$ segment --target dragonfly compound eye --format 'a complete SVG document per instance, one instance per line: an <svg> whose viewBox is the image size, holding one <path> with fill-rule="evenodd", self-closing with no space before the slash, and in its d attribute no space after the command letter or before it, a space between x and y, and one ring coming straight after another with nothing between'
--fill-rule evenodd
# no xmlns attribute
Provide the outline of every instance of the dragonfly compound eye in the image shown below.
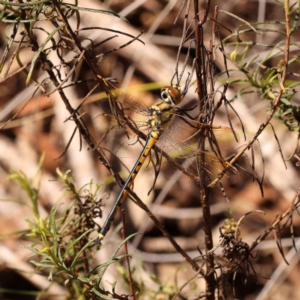
<svg viewBox="0 0 300 300"><path fill-rule="evenodd" d="M161 98L165 101L169 101L169 94L167 88L162 88L161 91Z"/></svg>
<svg viewBox="0 0 300 300"><path fill-rule="evenodd" d="M179 89L175 87L170 86L166 86L161 89L161 96L163 100L168 102L174 105L176 105L180 103L182 99L181 98L181 93Z"/></svg>

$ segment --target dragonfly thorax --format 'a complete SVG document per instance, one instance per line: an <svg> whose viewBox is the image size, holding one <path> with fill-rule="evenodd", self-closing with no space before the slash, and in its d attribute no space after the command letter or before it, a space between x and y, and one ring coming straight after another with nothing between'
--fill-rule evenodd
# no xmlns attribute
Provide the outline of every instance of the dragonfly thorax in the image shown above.
<svg viewBox="0 0 300 300"><path fill-rule="evenodd" d="M161 102L159 103L151 106L149 110L150 111L150 115L148 121L148 125L150 129L154 130L158 130L160 131L166 128L170 122L172 117L174 114L175 110L174 106L166 102Z"/></svg>

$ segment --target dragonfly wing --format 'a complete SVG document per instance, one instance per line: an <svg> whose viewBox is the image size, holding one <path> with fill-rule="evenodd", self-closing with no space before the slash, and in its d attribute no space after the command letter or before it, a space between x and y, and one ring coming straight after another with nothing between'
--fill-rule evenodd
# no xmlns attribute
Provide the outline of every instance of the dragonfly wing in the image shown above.
<svg viewBox="0 0 300 300"><path fill-rule="evenodd" d="M130 125L137 130L147 135L149 131L148 124L149 114L149 110L144 104L134 97L128 94L124 93L117 89L111 91L112 99L119 108L120 112L118 116L113 115L111 109L110 102L106 94L100 93L97 103L103 113L96 116L93 122L100 138L100 146L105 148L120 158L125 157L133 157L142 151L144 143L132 129L127 125Z"/></svg>
<svg viewBox="0 0 300 300"><path fill-rule="evenodd" d="M162 135L158 142L158 146L171 157L171 161L163 158L161 168L162 172L168 177L173 177L173 174L177 174L176 179L180 176L182 181L186 182L191 181L191 178L186 175L178 173L178 169L177 164L181 165L187 171L195 176L199 176L200 170L204 171L207 182L216 177L228 164L222 157L220 152L218 156L212 151L199 151L199 145L203 139L206 146L209 135L212 132L218 136L214 137L218 141L219 134L227 144L235 138L230 128L206 125L192 120L188 120L188 123L183 119L176 117Z"/></svg>
<svg viewBox="0 0 300 300"><path fill-rule="evenodd" d="M197 159L197 152L186 144L182 142L177 141L167 133L164 133L160 138L157 144L161 150L168 154L170 160L162 156L161 166L160 168L162 173L168 177L177 180L179 177L181 181L186 182L191 182L193 179L186 175L185 175L179 170L177 165L179 165L188 172L194 175L198 176L197 163L196 165Z"/></svg>
<svg viewBox="0 0 300 300"><path fill-rule="evenodd" d="M123 117L126 116L126 118L138 123L143 123L147 122L149 114L149 110L145 104L134 97L128 94L122 92L116 89L112 91L112 99L116 105L118 105L119 110L123 112ZM96 103L100 108L102 112L113 116L109 99L106 95L101 95ZM117 117L122 117L122 114Z"/></svg>
<svg viewBox="0 0 300 300"><path fill-rule="evenodd" d="M188 172L198 176L200 168L205 170L206 174L217 174L226 166L226 162L221 157L222 154L218 151L218 158L213 152L199 152L199 145L203 139L207 150L215 149L214 144L211 140L215 140L219 148L223 148L230 144L234 139L234 135L231 129L225 127L202 124L189 118L181 116L174 116L170 124L164 132L157 143L160 149L167 153L171 159L162 158L161 171L168 177L172 177L176 174L175 178L181 176L183 181L192 181L189 177L181 174L176 165L182 165ZM113 90L112 94L115 102L119 107L122 113L117 117L112 114L108 99L101 99L98 103L103 113L97 116L94 120L94 124L99 134L99 142L101 147L107 149L120 158L137 156L143 149L145 141L136 134L139 131L147 135L150 130L148 123L150 111L145 105L130 95L117 90Z"/></svg>
<svg viewBox="0 0 300 300"><path fill-rule="evenodd" d="M140 140L138 136L129 128L124 120L121 120L112 115L106 114L99 114L94 118L93 122L98 134L99 139L97 144L102 148L106 149L117 156L121 158L126 157L132 157L137 155L143 148L143 144Z"/></svg>
<svg viewBox="0 0 300 300"><path fill-rule="evenodd" d="M196 121L189 118L177 115L171 123L168 129L170 133L175 139L179 141L183 141L193 148L198 149L200 142L204 140L205 146L205 150L210 150L215 149L216 145L218 145L219 149L224 151L230 149L234 144L238 138L238 134L228 127L222 126L217 126L208 124L204 124Z"/></svg>

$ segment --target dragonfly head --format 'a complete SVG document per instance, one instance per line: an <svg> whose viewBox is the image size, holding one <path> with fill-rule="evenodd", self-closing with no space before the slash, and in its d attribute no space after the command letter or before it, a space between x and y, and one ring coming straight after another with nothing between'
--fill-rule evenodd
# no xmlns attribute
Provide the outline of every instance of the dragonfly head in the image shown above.
<svg viewBox="0 0 300 300"><path fill-rule="evenodd" d="M161 97L163 100L164 101L171 104L172 105L177 105L182 101L182 97L180 88L176 86L166 86L161 89Z"/></svg>

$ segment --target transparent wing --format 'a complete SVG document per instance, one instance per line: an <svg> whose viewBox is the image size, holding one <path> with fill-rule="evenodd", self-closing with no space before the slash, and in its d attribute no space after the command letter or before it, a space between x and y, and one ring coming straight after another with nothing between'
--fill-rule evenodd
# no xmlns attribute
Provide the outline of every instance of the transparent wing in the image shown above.
<svg viewBox="0 0 300 300"><path fill-rule="evenodd" d="M162 159L161 169L164 174L169 177L173 177L173 174L177 174L175 178L180 176L182 181L186 182L191 181L189 177L183 174L178 174L178 170L177 164L181 165L185 170L199 177L200 170L204 170L208 178L207 179L215 177L220 172L227 166L227 163L220 152L218 156L214 153L210 151L199 151L199 145L203 139L208 146L208 136L206 135L209 130L213 131L213 135L216 131L210 126L198 123L193 121L195 125L193 129L181 120L175 118L174 121L162 135L157 143L158 146L172 158L172 160ZM225 134L223 132L227 133L227 128L221 127L217 129L216 134L220 133ZM224 139L227 145L228 136ZM234 138L233 132L231 132L232 138ZM207 127L203 131L203 126ZM231 130L228 128L229 134Z"/></svg>
<svg viewBox="0 0 300 300"><path fill-rule="evenodd" d="M122 92L116 89L112 91L112 96L114 101L127 118L136 121L134 122L144 123L148 121L149 115L149 108L142 102L141 102L136 98L128 94ZM105 94L101 93L99 95L99 101L95 101L102 111L104 113L111 115L113 115L110 104L109 100Z"/></svg>
<svg viewBox="0 0 300 300"><path fill-rule="evenodd" d="M152 163L156 165L161 163L161 171L168 177L172 177L177 174L174 178L178 177L180 173L176 164L180 165L189 172L197 176L201 167L208 172L206 174L218 174L226 165L225 159L223 161L221 151L217 157L213 152L199 151L199 142L205 140L205 147L212 148L209 140L212 134L217 142L218 148L228 147L235 137L231 129L226 127L206 125L190 119L175 115L170 124L165 130L157 143L159 148L169 155L170 159L163 158L159 153L151 156ZM114 99L118 104L124 115L119 117L112 115L108 100L104 99L98 102L103 113L95 117L94 121L94 125L97 130L99 138L99 145L114 154L119 158L139 156L144 147L145 141L136 133L141 132L144 136L148 134L151 129L148 125L148 121L150 114L149 108L139 102L133 97L125 93L113 91ZM182 181L190 181L189 176L182 175ZM200 157L204 158L203 161Z"/></svg>
<svg viewBox="0 0 300 300"><path fill-rule="evenodd" d="M147 122L149 118L149 110L143 103L139 103L137 99L130 95L117 90L113 90L112 95L120 110L124 114L117 117L112 114L109 101L106 96L101 96L99 101L97 103L102 111L103 113L96 116L93 121L95 127L100 138L99 145L103 148L107 149L120 158L127 157L133 157L137 155L137 153L142 151L144 144L144 140L139 137L134 130L141 132L146 136L149 132L148 124Z"/></svg>
<svg viewBox="0 0 300 300"><path fill-rule="evenodd" d="M96 129L99 137L98 144L100 147L108 150L112 153L121 158L128 157L133 157L137 155L141 152L144 146L144 140L139 137L128 125L129 121L119 119L112 115L106 114L99 114L94 118L93 122ZM141 130L142 126L138 127L135 123L132 123L136 128ZM148 129L143 133L147 134Z"/></svg>

